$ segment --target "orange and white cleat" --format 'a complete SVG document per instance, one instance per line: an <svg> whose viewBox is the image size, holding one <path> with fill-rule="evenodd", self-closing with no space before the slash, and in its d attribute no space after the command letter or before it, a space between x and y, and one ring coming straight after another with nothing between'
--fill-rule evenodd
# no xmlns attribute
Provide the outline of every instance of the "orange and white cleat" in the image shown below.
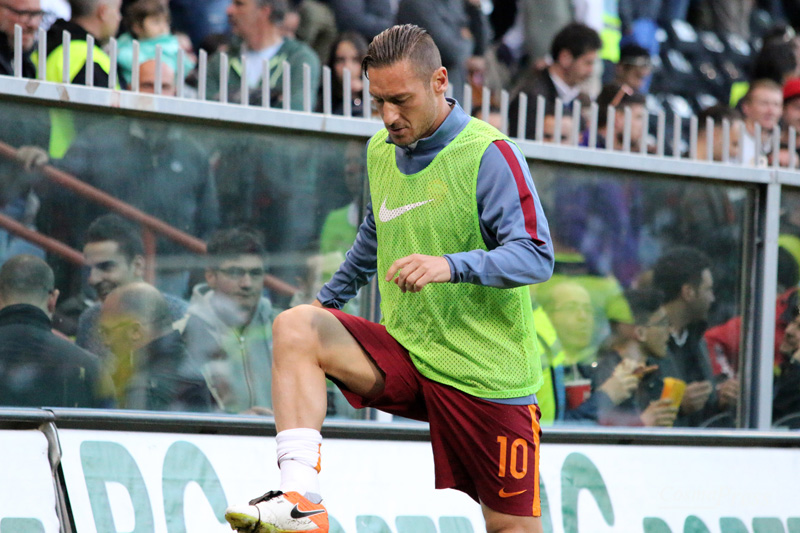
<svg viewBox="0 0 800 533"><path fill-rule="evenodd" d="M225 517L232 529L242 533L291 533L295 532L312 533L329 533L329 522L327 512L323 505L313 503L303 496L296 492L271 491L251 501L246 505L231 505L226 511Z"/></svg>

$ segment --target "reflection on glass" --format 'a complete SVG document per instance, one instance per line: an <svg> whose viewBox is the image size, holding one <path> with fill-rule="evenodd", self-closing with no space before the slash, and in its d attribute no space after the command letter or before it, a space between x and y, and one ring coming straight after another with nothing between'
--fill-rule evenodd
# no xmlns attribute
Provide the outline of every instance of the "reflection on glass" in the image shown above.
<svg viewBox="0 0 800 533"><path fill-rule="evenodd" d="M726 346L739 351L745 250L744 237L749 231L747 212L753 195L748 188L692 180L645 177L617 171L601 171L536 163L530 168L550 221L556 256L555 273L550 281L531 287L546 381L538 396L545 423L569 423L636 426L734 427L739 396L739 361L719 351L712 338L722 329ZM681 379L687 386L677 410L662 398L665 377ZM728 322L736 323L735 333Z"/></svg>

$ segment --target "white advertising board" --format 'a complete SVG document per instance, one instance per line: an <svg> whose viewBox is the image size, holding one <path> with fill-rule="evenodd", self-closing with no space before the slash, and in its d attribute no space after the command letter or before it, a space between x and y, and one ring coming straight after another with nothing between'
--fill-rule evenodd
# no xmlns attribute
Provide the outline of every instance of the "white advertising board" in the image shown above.
<svg viewBox="0 0 800 533"><path fill-rule="evenodd" d="M59 533L59 522L56 510L56 498L53 478L48 458L48 443L44 434L37 430L0 430L0 533Z"/></svg>
<svg viewBox="0 0 800 533"><path fill-rule="evenodd" d="M744 533L800 532L800 449L783 449L583 445L543 445L541 475L544 500L543 519L545 532ZM60 430L64 474L78 533L230 532L222 517L226 504L245 501L278 486L274 438ZM479 505L457 491L434 491L430 445L425 442L327 439L323 445L321 482L327 507L333 519L331 533L464 533L484 531Z"/></svg>

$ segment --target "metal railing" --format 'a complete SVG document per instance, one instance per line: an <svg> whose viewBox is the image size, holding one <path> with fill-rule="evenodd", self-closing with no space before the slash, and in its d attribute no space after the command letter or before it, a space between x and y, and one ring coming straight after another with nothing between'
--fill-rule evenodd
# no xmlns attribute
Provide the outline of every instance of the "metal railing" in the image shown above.
<svg viewBox="0 0 800 533"><path fill-rule="evenodd" d="M171 240L190 252L201 255L206 253L206 243L200 239L178 229L97 188L92 186L69 174L50 165L44 165L39 170L46 178L55 184L141 225L145 252L146 266L145 280L152 283L155 278L156 250L156 236L160 235ZM36 244L48 251L54 253L75 264L83 265L84 261L82 253L54 239L44 236L4 215L0 215L0 225L9 232ZM299 289L270 274L264 274L264 286L270 289L289 296L294 295ZM0 156L18 163L17 150L5 143L0 142Z"/></svg>

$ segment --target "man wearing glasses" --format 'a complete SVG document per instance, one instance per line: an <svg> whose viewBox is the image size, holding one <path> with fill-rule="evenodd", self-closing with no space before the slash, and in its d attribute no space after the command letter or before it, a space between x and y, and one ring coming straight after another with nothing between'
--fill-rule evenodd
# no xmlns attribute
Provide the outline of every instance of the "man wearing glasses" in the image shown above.
<svg viewBox="0 0 800 533"><path fill-rule="evenodd" d="M218 231L209 241L207 247L210 262L205 271L205 282L195 286L190 303L184 335L188 352L201 369L219 407L228 413L246 412L271 415L272 318L273 314L271 301L263 296L264 260L265 251L261 234L243 227Z"/></svg>
<svg viewBox="0 0 800 533"><path fill-rule="evenodd" d="M22 30L22 76L26 78L36 78L36 68L29 55L33 49L36 38L37 31L45 13L41 9L40 0L0 0L0 33L4 34L0 38L0 75L14 75L14 55L15 25L19 25Z"/></svg>

